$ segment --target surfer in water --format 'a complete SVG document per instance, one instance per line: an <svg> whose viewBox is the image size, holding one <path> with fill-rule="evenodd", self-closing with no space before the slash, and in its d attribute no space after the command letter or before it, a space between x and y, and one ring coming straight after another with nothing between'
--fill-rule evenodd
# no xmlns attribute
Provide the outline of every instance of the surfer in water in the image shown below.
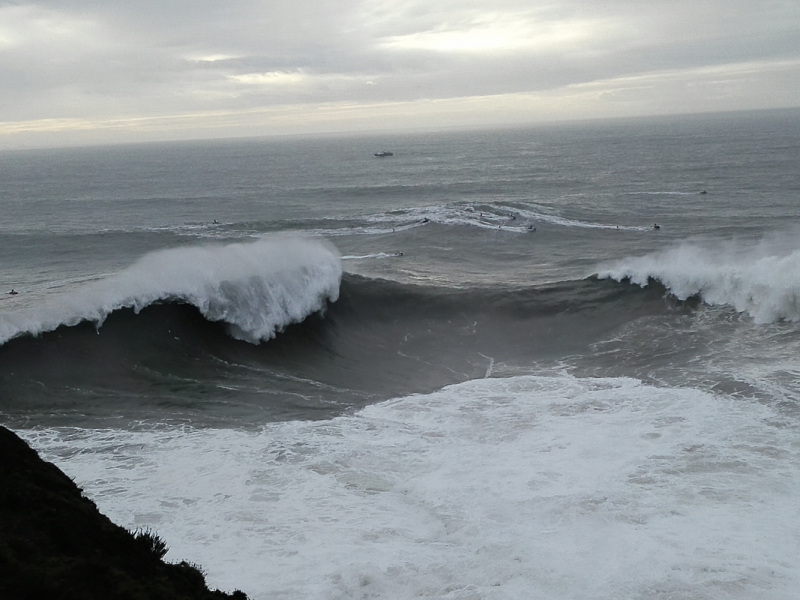
<svg viewBox="0 0 800 600"><path fill-rule="evenodd" d="M19 293L14 289L12 288L11 290L6 293L9 295L16 295Z"/></svg>
<svg viewBox="0 0 800 600"><path fill-rule="evenodd" d="M658 230L662 227L656 223L654 223L653 228L654 230Z"/></svg>

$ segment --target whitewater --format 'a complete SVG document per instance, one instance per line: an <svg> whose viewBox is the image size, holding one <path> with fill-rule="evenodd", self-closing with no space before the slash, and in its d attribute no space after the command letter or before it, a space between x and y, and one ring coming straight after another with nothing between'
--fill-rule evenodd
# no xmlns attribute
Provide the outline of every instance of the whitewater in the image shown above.
<svg viewBox="0 0 800 600"><path fill-rule="evenodd" d="M769 323L779 320L800 321L800 250L797 246L797 236L794 232L781 234L781 242L775 239L763 240L755 245L743 245L730 242L709 247L693 243L686 243L662 252L624 260L600 270L597 275L602 278L612 278L618 281L628 280L632 283L644 286L652 279L663 283L673 295L682 300L697 296L710 305L727 305L751 316L759 324Z"/></svg>
<svg viewBox="0 0 800 600"><path fill-rule="evenodd" d="M255 432L202 430L129 432L42 431L27 435L32 444L71 467L69 472L90 489L103 512L132 527L154 526L171 545L169 557L187 558L205 565L211 583L229 589L239 586L258 598L523 598L795 598L800 581L794 562L798 508L800 449L793 427L773 411L690 389L659 389L628 379L586 379L526 376L499 380L478 380L429 394L390 401L330 421L277 424Z"/></svg>

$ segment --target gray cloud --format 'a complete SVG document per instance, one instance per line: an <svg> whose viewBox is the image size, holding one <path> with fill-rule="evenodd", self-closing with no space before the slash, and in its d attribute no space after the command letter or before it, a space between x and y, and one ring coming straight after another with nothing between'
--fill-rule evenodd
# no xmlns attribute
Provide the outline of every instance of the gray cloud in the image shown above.
<svg viewBox="0 0 800 600"><path fill-rule="evenodd" d="M743 75L736 65L760 63L763 70L778 69L770 80L779 99L800 88L798 66L786 67L800 58L800 3L793 1L711 0L667 0L644 2L636 0L468 1L402 1L282 0L221 3L217 1L138 0L97 2L90 0L0 2L0 120L6 124L54 119L99 120L195 115L211 111L249 111L281 106L337 103L364 104L502 96L510 94L572 94L576 86L663 73L660 85L667 85L679 72L702 82L701 68L730 68L756 84L755 75ZM758 107L757 91L743 84L738 90L740 108ZM663 92L651 102L653 112L664 112ZM673 111L693 110L675 93ZM637 110L647 112L647 98L641 94Z"/></svg>

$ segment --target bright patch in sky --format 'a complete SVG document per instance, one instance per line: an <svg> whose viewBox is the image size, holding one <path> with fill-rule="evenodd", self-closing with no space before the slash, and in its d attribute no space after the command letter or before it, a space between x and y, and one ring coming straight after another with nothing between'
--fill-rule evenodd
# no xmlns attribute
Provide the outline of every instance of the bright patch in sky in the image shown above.
<svg viewBox="0 0 800 600"><path fill-rule="evenodd" d="M562 50L569 46L583 44L598 36L607 27L603 23L584 20L541 22L503 16L479 20L457 29L445 26L432 30L399 36L388 37L381 45L385 49L394 49L424 50L444 52L483 52L528 50L542 52Z"/></svg>
<svg viewBox="0 0 800 600"><path fill-rule="evenodd" d="M212 55L197 56L189 57L187 60L198 62L207 62L211 63L216 62L241 58L241 56L229 54L210 54Z"/></svg>
<svg viewBox="0 0 800 600"><path fill-rule="evenodd" d="M303 83L308 79L306 75L300 72L289 72L273 71L264 73L254 73L231 76L231 79L239 83L250 85L268 85L272 86L279 85L295 85Z"/></svg>

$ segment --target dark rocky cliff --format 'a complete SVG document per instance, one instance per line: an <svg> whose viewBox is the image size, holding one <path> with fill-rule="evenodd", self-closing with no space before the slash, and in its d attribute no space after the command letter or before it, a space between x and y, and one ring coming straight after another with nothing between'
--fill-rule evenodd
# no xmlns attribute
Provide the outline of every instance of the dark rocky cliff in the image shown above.
<svg viewBox="0 0 800 600"><path fill-rule="evenodd" d="M196 566L186 563L170 564L160 560L166 550L164 542L150 532L133 533L113 523L99 511L93 502L84 496L74 482L54 465L40 459L37 453L15 434L0 426L0 598L20 600L110 600L114 599L137 600L219 600L228 598L245 600L247 595L238 591L228 594L207 589L203 575Z"/></svg>

